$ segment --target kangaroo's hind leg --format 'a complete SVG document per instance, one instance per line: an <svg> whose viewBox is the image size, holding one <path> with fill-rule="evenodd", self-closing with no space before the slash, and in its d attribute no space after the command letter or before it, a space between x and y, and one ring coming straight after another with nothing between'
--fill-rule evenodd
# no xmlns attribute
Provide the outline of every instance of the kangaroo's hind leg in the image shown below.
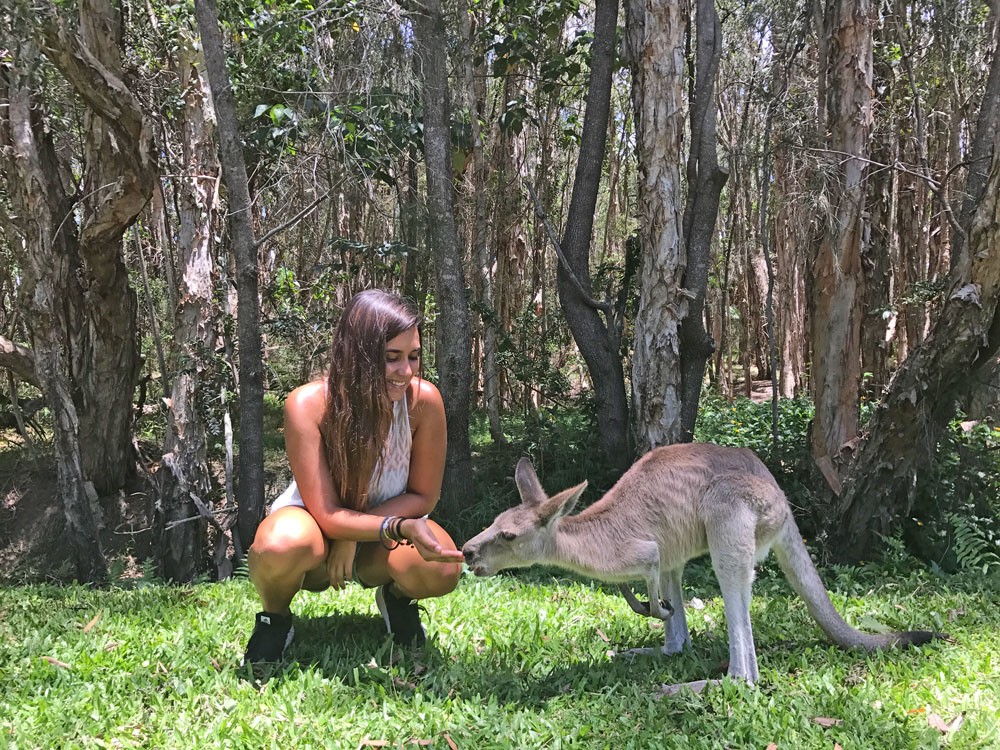
<svg viewBox="0 0 1000 750"><path fill-rule="evenodd" d="M759 675L750 615L750 602L756 552L756 514L740 495L739 483L718 482L706 494L704 502L705 524L710 555L723 597L729 642L730 661L728 675L755 682L759 679Z"/></svg>

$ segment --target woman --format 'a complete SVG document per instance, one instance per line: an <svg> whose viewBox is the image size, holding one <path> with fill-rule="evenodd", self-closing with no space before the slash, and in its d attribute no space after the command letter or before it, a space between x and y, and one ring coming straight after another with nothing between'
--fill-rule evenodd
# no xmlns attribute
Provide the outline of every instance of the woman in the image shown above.
<svg viewBox="0 0 1000 750"><path fill-rule="evenodd" d="M285 448L295 481L275 502L259 528L248 555L249 573L263 604L244 656L244 663L279 661L294 635L290 603L299 590L341 589L352 580L377 589L376 601L394 641L403 645L422 645L425 639L415 599L446 595L457 586L463 557L448 534L427 516L437 504L442 484L446 444L445 411L439 390L420 376L421 343L416 311L400 297L371 289L354 296L346 306L334 332L327 378L297 387L285 402Z"/></svg>

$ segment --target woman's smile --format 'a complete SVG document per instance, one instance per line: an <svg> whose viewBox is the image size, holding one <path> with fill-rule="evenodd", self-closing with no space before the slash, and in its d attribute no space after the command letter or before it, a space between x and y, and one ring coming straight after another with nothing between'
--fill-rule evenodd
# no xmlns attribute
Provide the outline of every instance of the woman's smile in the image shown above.
<svg viewBox="0 0 1000 750"><path fill-rule="evenodd" d="M419 370L421 353L419 332L417 328L412 328L396 336L386 343L386 383L389 396L392 401L402 400L415 372Z"/></svg>

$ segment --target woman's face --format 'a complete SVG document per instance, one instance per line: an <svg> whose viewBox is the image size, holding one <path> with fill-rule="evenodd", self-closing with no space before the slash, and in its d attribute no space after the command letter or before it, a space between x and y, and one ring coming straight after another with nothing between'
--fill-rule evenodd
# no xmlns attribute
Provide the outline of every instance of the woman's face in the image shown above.
<svg viewBox="0 0 1000 750"><path fill-rule="evenodd" d="M418 329L414 327L389 340L386 345L386 377L388 394L391 401L395 402L402 400L413 377L419 370L421 352L420 337Z"/></svg>

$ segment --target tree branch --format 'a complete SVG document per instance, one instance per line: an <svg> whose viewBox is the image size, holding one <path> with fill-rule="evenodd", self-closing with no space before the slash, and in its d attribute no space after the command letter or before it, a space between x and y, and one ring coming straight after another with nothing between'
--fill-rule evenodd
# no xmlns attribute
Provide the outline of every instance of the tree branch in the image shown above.
<svg viewBox="0 0 1000 750"><path fill-rule="evenodd" d="M0 368L8 369L23 381L39 388L39 383L35 371L34 357L31 350L0 335Z"/></svg>
<svg viewBox="0 0 1000 750"><path fill-rule="evenodd" d="M560 263L567 276L580 296L589 306L605 313L608 317L609 325L614 323L614 308L609 302L600 302L591 297L586 291L565 256L558 238L542 207L535 191L530 183L525 184L534 204L536 216L541 220L548 236L557 254Z"/></svg>
<svg viewBox="0 0 1000 750"><path fill-rule="evenodd" d="M146 166L151 150L143 147L151 144L151 135L146 128L146 124L138 101L123 81L104 65L83 43L78 34L67 29L64 21L50 5L42 11L42 50L72 85L77 94L118 133L122 136L125 144L134 143L142 166Z"/></svg>
<svg viewBox="0 0 1000 750"><path fill-rule="evenodd" d="M942 202L943 211L952 229L964 239L967 233L956 217L950 203L943 194L942 188L955 172L974 163L974 160L963 161L954 165L947 171L942 179L936 180L929 173L908 166L899 161L889 164L841 151L823 148L803 147L802 151L813 153L821 153L844 157L844 161L853 160L883 169L892 169L904 174L912 176L924 181L934 196Z"/></svg>
<svg viewBox="0 0 1000 750"><path fill-rule="evenodd" d="M258 239L255 244L256 249L262 247L268 240L296 224L324 200L329 197L330 191L328 191L317 198L311 203L287 221L276 227L270 230Z"/></svg>

